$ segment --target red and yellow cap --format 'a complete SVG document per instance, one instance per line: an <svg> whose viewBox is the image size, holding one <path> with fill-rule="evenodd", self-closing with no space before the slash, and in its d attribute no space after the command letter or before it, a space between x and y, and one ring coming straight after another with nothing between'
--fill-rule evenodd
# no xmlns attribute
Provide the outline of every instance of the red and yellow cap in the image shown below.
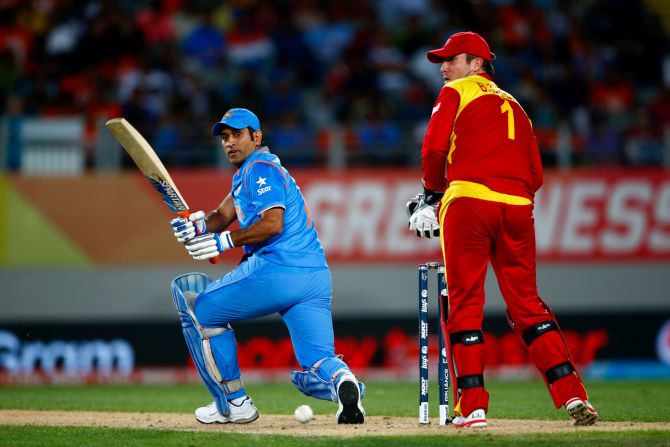
<svg viewBox="0 0 670 447"><path fill-rule="evenodd" d="M435 63L441 63L447 58L455 56L462 53L467 53L484 59L490 62L495 58L495 54L491 53L488 43L478 34L473 32L460 32L452 35L446 42L442 48L437 49L427 52L427 57L430 62Z"/></svg>

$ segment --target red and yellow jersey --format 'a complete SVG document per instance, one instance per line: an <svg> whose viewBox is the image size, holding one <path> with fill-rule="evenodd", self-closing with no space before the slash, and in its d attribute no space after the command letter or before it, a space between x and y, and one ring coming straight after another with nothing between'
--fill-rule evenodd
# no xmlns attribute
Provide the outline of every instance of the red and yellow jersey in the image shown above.
<svg viewBox="0 0 670 447"><path fill-rule="evenodd" d="M486 75L475 75L448 82L441 91L435 104L422 147L422 163L424 183L428 190L444 191L448 184L466 182L482 185L495 192L522 197L533 200L534 194L544 182L539 152L530 120L521 106L510 94L502 90Z"/></svg>

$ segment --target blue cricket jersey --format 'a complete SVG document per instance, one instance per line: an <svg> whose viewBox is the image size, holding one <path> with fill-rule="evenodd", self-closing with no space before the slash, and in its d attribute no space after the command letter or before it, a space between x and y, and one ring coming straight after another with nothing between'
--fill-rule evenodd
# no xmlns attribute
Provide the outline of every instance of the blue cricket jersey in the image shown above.
<svg viewBox="0 0 670 447"><path fill-rule="evenodd" d="M233 176L231 194L233 198L238 221L241 228L247 228L259 219L262 212L275 207L284 208L283 232L257 244L243 245L246 255L258 254L274 263L287 266L325 268L327 264L322 246L302 194L295 181L281 163L277 156L269 152L268 147L262 147L253 152Z"/></svg>

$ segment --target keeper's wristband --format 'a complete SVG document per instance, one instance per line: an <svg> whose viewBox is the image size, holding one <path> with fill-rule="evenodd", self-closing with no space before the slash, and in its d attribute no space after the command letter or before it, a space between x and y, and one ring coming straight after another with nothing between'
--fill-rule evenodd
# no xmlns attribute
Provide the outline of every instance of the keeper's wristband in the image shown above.
<svg viewBox="0 0 670 447"><path fill-rule="evenodd" d="M436 204L441 200L444 195L444 192L434 191L428 190L424 185L424 201L427 205L431 205L431 206Z"/></svg>

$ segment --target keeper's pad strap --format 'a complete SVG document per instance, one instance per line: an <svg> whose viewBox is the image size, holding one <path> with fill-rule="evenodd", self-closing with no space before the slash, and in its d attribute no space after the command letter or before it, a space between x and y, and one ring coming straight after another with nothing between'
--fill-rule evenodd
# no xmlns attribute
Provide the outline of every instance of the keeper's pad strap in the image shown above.
<svg viewBox="0 0 670 447"><path fill-rule="evenodd" d="M551 384L558 380L571 374L576 370L570 361L552 367L544 373L550 385Z"/></svg>
<svg viewBox="0 0 670 447"><path fill-rule="evenodd" d="M551 320L547 320L533 325L529 327L523 331L522 337L526 345L529 346L533 343L533 341L542 335L550 331L558 331L558 326L555 321Z"/></svg>
<svg viewBox="0 0 670 447"><path fill-rule="evenodd" d="M450 341L452 346L460 343L466 346L483 343L483 332L480 330L468 330L454 333L450 335Z"/></svg>
<svg viewBox="0 0 670 447"><path fill-rule="evenodd" d="M482 374L477 375L473 375L461 376L457 377L457 384L458 388L463 389L473 388L480 387L484 387L484 379Z"/></svg>

